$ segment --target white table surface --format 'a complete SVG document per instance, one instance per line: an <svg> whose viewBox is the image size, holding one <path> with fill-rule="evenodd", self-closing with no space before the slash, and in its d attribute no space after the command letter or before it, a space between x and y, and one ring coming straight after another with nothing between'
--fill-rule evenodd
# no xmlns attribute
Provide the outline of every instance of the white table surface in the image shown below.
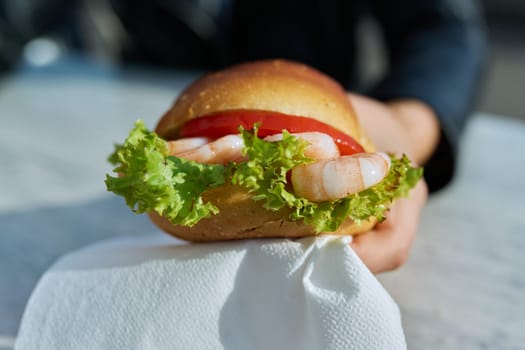
<svg viewBox="0 0 525 350"><path fill-rule="evenodd" d="M147 76L137 71L121 73L76 62L67 63L58 66L20 71L0 80L0 349L9 349L16 335L25 304L38 279L59 256L102 239L158 233L145 217L131 214L120 199L106 192L103 181L110 168L105 159L112 150L112 144L123 139L136 119L142 119L152 128L157 119L169 106L180 89L198 74L183 72L151 72ZM478 114L468 124L461 149L459 170L455 181L445 190L432 196L423 214L421 226L408 263L398 271L381 275L379 279L400 306L409 349L523 349L525 345L525 210L525 156L525 123L509 118Z"/></svg>

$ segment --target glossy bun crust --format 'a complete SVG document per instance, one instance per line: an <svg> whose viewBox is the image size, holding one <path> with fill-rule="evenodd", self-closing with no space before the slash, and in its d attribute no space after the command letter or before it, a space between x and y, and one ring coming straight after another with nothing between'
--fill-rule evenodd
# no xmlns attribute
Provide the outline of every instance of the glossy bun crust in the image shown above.
<svg viewBox="0 0 525 350"><path fill-rule="evenodd" d="M162 137L169 140L178 138L178 133L183 125L189 120L216 112L231 110L262 110L278 112L290 115L314 118L332 126L353 137L368 151L373 150L373 146L361 130L350 102L343 88L335 81L313 68L294 62L282 60L265 60L237 65L224 70L206 75L196 81L185 90L160 120L155 131ZM219 209L220 213L203 220L191 227L173 225L155 213L149 214L152 221L165 232L182 239L192 241L224 240L263 237L303 237L317 234L313 228L299 221L292 221L288 219L289 210L285 209L275 212L264 209L261 204L252 200L250 195L240 186L226 185L203 193L204 200L214 203ZM376 220L372 218L357 225L349 219L345 221L334 234L351 235L367 231L375 225Z"/></svg>

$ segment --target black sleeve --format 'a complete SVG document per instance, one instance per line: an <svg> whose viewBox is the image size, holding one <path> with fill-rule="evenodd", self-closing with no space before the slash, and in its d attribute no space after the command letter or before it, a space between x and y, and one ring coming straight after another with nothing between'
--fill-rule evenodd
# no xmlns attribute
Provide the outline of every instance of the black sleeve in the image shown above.
<svg viewBox="0 0 525 350"><path fill-rule="evenodd" d="M381 25L389 55L389 70L387 75L371 92L372 96L384 101L399 98L415 98L426 103L434 110L441 122L441 136L440 143L434 155L425 166L425 176L431 191L439 189L447 184L453 176L458 141L467 118L471 112L481 83L487 54L487 43L483 18L479 7L475 0L418 0L386 1L374 0L371 9Z"/></svg>

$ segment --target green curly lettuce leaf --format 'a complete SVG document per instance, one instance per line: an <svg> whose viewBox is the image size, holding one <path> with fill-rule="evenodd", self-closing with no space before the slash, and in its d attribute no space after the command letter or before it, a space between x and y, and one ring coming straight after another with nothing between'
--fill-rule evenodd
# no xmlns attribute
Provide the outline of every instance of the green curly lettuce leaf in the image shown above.
<svg viewBox="0 0 525 350"><path fill-rule="evenodd" d="M115 167L114 172L120 175L115 178L107 174L105 182L108 190L124 197L128 206L136 213L141 213L154 211L167 218L171 223L192 226L202 219L218 212L218 208L211 203L202 201L202 193L207 190L225 184L225 166L219 165L203 164L174 157L168 155L167 144L153 132L147 130L142 121L137 121L134 128L130 133L123 145L117 145L114 152L108 159Z"/></svg>
<svg viewBox="0 0 525 350"><path fill-rule="evenodd" d="M250 192L254 194L253 199L257 201L264 200L263 206L269 210L278 210L286 206L293 207L294 203L296 197L286 190L287 184L287 173L295 166L311 162L312 160L304 156L304 151L308 144L306 141L295 137L284 131L282 140L275 142L264 141L256 136L257 130L256 128L253 133L245 130L241 130L241 135L244 142L243 154L250 160L236 165L232 172L232 184L246 187Z"/></svg>
<svg viewBox="0 0 525 350"><path fill-rule="evenodd" d="M257 137L257 128L253 132L241 130L245 146L242 153L250 160L240 163L231 163L226 166L197 163L168 155L166 142L152 132L147 130L143 123L138 121L123 145L118 145L108 160L115 165L114 171L120 176L114 177L107 175L106 184L108 190L124 197L128 205L137 213L154 211L165 217L174 224L192 226L202 219L218 213L218 208L211 203L203 201L202 195L206 190L217 187L227 182L244 187L268 210L278 210L286 207L291 210L290 219L301 220L310 225L318 232L334 232L347 217L359 223L373 215L380 221L384 220L386 211L393 200L408 195L409 190L418 182L422 175L422 168L413 168L406 156L399 158L391 157L392 161L390 171L383 181L373 187L339 200L323 202L315 202L298 197L294 194L286 176L293 167L311 162L303 153L308 143L285 132L281 141L267 142Z"/></svg>
<svg viewBox="0 0 525 350"><path fill-rule="evenodd" d="M241 131L245 144L245 152L249 157L249 162L241 163L233 173L233 183L247 188L253 194L253 199L257 201L263 201L263 206L269 210L278 210L284 207L291 208L291 220L301 220L314 227L317 232L334 232L347 217L359 223L373 215L380 221L384 220L386 211L389 205L394 199L408 195L409 190L418 182L422 175L423 169L411 167L409 158L404 156L399 159L391 156L392 161L390 171L383 181L368 189L338 200L322 202L314 202L296 196L287 183L286 173L295 166L307 163L311 161L303 155L306 143L284 132L282 142L267 142L246 131Z"/></svg>

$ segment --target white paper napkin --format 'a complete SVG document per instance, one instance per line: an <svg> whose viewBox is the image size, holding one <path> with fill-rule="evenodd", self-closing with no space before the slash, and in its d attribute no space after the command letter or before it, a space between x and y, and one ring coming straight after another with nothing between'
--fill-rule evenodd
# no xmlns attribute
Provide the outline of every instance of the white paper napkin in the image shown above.
<svg viewBox="0 0 525 350"><path fill-rule="evenodd" d="M250 240L220 243L190 244L176 243L171 237L154 235L142 238L122 239L102 243L64 257L42 277L26 308L15 349L69 349L126 349L382 349L407 349L398 307L381 285L363 264L348 245L348 238L325 236L295 240Z"/></svg>

